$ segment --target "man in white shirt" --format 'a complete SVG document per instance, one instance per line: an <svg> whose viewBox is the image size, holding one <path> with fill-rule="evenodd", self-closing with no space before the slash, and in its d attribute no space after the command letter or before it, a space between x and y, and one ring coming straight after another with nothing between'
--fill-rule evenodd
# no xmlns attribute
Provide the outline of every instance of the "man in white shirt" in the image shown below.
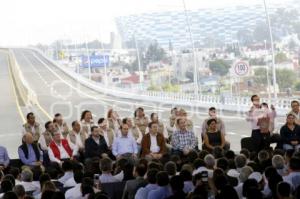
<svg viewBox="0 0 300 199"><path fill-rule="evenodd" d="M119 159L122 157L131 157L135 159L137 156L138 151L136 142L132 136L128 136L128 132L129 128L127 124L122 124L120 128L121 132L121 136L116 138L113 143L112 150L114 156L118 159Z"/></svg>
<svg viewBox="0 0 300 199"><path fill-rule="evenodd" d="M55 132L55 124L54 126L53 122L49 121L45 123L45 127L46 131L42 133L42 134L39 139L38 143L40 144L40 148L44 151L47 151L49 145L52 140L53 133Z"/></svg>
<svg viewBox="0 0 300 199"><path fill-rule="evenodd" d="M80 155L82 152L83 154L84 149L85 145L84 147L85 140L86 140L88 136L86 132L82 131L81 130L81 126L79 122L77 121L73 121L72 124L72 131L67 135L67 139L69 143L72 150L79 150Z"/></svg>
<svg viewBox="0 0 300 199"><path fill-rule="evenodd" d="M73 169L73 165L72 161L68 160L64 161L62 164L62 168L64 172L64 175L57 180L64 185L65 188L65 183L70 179L74 177Z"/></svg>
<svg viewBox="0 0 300 199"><path fill-rule="evenodd" d="M52 162L56 162L61 165L63 161L69 159L73 159L73 156L77 154L77 151L73 151L70 146L67 140L65 139L61 139L61 135L59 131L56 131L53 136L53 139L49 145L48 152L50 161Z"/></svg>
<svg viewBox="0 0 300 199"><path fill-rule="evenodd" d="M33 183L33 174L31 170L29 169L24 169L21 173L21 183L20 183L24 188L26 192L40 191L39 190L40 188Z"/></svg>
<svg viewBox="0 0 300 199"><path fill-rule="evenodd" d="M76 183L76 185L72 188L66 191L65 196L66 199L68 199L81 198L82 196L81 188L81 184L83 177L83 173L79 170L74 172L74 179Z"/></svg>
<svg viewBox="0 0 300 199"><path fill-rule="evenodd" d="M98 120L98 124L100 129L100 134L103 135L107 145L110 150L111 150L112 145L114 138L114 133L113 129L109 128L108 127L108 122L105 118L101 118Z"/></svg>

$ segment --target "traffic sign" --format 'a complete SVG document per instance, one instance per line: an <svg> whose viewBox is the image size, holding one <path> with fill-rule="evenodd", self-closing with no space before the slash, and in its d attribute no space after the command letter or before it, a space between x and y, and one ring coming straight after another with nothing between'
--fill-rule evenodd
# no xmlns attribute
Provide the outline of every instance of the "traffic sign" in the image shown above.
<svg viewBox="0 0 300 199"><path fill-rule="evenodd" d="M240 76L244 76L248 75L249 71L249 66L248 62L244 61L239 61L235 63L234 67L234 71L235 75Z"/></svg>

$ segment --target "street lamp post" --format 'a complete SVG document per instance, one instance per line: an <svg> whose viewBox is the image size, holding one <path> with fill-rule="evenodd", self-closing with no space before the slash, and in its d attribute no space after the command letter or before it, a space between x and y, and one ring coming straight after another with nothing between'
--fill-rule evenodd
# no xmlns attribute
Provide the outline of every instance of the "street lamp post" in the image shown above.
<svg viewBox="0 0 300 199"><path fill-rule="evenodd" d="M266 55L266 73L267 77L265 78L267 78L267 82L268 96L268 102L271 103L271 98L270 87L269 72L268 57L267 42L268 41L264 40Z"/></svg>
<svg viewBox="0 0 300 199"><path fill-rule="evenodd" d="M140 89L142 89L142 85L141 70L141 65L139 51L137 41L135 35L134 36L135 47L137 52L137 57L139 72L139 81Z"/></svg>
<svg viewBox="0 0 300 199"><path fill-rule="evenodd" d="M269 15L267 6L266 1L267 0L263 0L264 2L265 13L266 15L268 26L270 38L271 47L272 59L272 71L273 83L274 99L276 103L277 101L277 92L276 87L277 83L276 78L276 74L275 61L274 46L272 33L272 29Z"/></svg>
<svg viewBox="0 0 300 199"><path fill-rule="evenodd" d="M196 58L194 42L192 33L191 31L190 22L186 6L186 4L185 0L182 0L185 14L186 18L186 22L188 27L189 35L192 46L193 61L194 71L194 77L193 75L194 83L194 93L197 100L199 95L198 78L198 73L196 61L197 61Z"/></svg>

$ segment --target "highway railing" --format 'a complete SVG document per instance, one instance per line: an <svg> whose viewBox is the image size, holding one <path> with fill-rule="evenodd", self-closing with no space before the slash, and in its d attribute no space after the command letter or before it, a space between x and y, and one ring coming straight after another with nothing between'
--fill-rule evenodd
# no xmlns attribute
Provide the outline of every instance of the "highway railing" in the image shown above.
<svg viewBox="0 0 300 199"><path fill-rule="evenodd" d="M63 72L68 76L87 87L92 89L98 92L117 97L122 98L138 100L144 101L155 102L165 104L169 104L181 106L189 106L203 108L207 108L213 106L220 110L228 111L241 112L247 112L251 106L251 102L249 97L236 97L218 96L200 95L196 97L194 94L176 93L169 92L151 91L141 91L135 92L123 90L116 88L109 88L102 84L88 79L79 74L74 72L75 71L70 70L49 58L42 52L38 49L30 49L39 54L45 59L51 63ZM268 98L261 98L261 102L266 102L270 104L274 104L276 108L278 115L285 115L289 111L290 107L290 102L295 99L291 98L278 98L276 103L274 99L269 100Z"/></svg>

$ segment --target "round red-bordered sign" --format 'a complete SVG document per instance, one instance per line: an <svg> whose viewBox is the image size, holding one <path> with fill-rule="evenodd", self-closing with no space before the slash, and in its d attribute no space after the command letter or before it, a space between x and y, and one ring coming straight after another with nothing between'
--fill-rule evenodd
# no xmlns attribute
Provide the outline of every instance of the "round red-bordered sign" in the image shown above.
<svg viewBox="0 0 300 199"><path fill-rule="evenodd" d="M244 76L248 74L249 70L249 66L247 62L243 61L238 61L235 65L234 70L236 75L240 76Z"/></svg>

